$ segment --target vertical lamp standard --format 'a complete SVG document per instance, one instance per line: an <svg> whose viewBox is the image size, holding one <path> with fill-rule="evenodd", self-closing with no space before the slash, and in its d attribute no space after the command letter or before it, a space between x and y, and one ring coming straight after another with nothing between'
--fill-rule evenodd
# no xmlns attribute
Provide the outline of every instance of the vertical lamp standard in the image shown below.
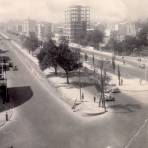
<svg viewBox="0 0 148 148"><path fill-rule="evenodd" d="M79 97L80 95L80 101L82 101L81 92L81 76L80 71L81 73L80 68L79 66L79 84L80 92ZM80 62L80 54L81 50L79 48L79 64Z"/></svg>
<svg viewBox="0 0 148 148"><path fill-rule="evenodd" d="M147 81L147 75L146 77L147 73L147 69L146 64L144 69L145 71L145 81Z"/></svg>

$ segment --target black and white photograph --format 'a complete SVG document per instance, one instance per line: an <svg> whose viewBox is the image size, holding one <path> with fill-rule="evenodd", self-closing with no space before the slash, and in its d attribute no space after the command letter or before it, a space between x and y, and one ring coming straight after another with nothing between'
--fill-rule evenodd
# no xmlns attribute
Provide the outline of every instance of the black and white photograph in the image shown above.
<svg viewBox="0 0 148 148"><path fill-rule="evenodd" d="M148 0L0 0L0 148L148 148Z"/></svg>

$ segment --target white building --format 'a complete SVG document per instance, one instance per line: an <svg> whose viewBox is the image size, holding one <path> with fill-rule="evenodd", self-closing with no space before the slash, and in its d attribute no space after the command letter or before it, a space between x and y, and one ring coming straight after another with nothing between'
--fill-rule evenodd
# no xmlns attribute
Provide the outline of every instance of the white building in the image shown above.
<svg viewBox="0 0 148 148"><path fill-rule="evenodd" d="M112 37L117 40L122 41L124 40L126 36L134 36L132 37L136 36L136 28L134 23L118 23L120 24L115 24L114 30L112 30Z"/></svg>
<svg viewBox="0 0 148 148"><path fill-rule="evenodd" d="M26 21L25 19L23 23L23 27L22 31L25 36L29 36L30 33L32 33L36 34L37 30L36 21L30 19L26 19Z"/></svg>
<svg viewBox="0 0 148 148"><path fill-rule="evenodd" d="M40 41L44 41L48 40L48 38L52 36L52 24L50 23L44 22L40 22L42 23L38 23L37 26L37 36Z"/></svg>

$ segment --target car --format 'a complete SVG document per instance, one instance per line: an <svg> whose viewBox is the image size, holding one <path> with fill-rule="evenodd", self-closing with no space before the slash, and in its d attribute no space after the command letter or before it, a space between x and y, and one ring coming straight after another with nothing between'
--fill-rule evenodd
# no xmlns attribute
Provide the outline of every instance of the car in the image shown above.
<svg viewBox="0 0 148 148"><path fill-rule="evenodd" d="M13 62L11 60L9 63L9 67L13 67Z"/></svg>
<svg viewBox="0 0 148 148"><path fill-rule="evenodd" d="M117 87L115 87L111 89L111 93L120 93L120 89Z"/></svg>
<svg viewBox="0 0 148 148"><path fill-rule="evenodd" d="M109 93L107 94L105 94L105 101L115 101L115 97L113 96Z"/></svg>
<svg viewBox="0 0 148 148"><path fill-rule="evenodd" d="M145 64L140 64L139 67L143 69L145 68Z"/></svg>
<svg viewBox="0 0 148 148"><path fill-rule="evenodd" d="M18 70L17 66L14 66L13 69L13 71L17 71Z"/></svg>

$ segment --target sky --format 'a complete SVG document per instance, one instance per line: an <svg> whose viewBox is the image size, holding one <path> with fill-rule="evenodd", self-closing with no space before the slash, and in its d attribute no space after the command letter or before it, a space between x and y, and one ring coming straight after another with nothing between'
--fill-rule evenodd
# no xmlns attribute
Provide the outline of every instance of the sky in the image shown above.
<svg viewBox="0 0 148 148"><path fill-rule="evenodd" d="M90 6L91 10L91 20L102 22L100 21L109 21L113 22L125 20L130 19L128 20L133 20L137 19L142 18L142 19L148 17L148 0L0 0L0 21L3 21L11 19L24 19L29 17L38 20L44 20L52 22L64 22L64 10L69 6L74 4L78 4Z"/></svg>

